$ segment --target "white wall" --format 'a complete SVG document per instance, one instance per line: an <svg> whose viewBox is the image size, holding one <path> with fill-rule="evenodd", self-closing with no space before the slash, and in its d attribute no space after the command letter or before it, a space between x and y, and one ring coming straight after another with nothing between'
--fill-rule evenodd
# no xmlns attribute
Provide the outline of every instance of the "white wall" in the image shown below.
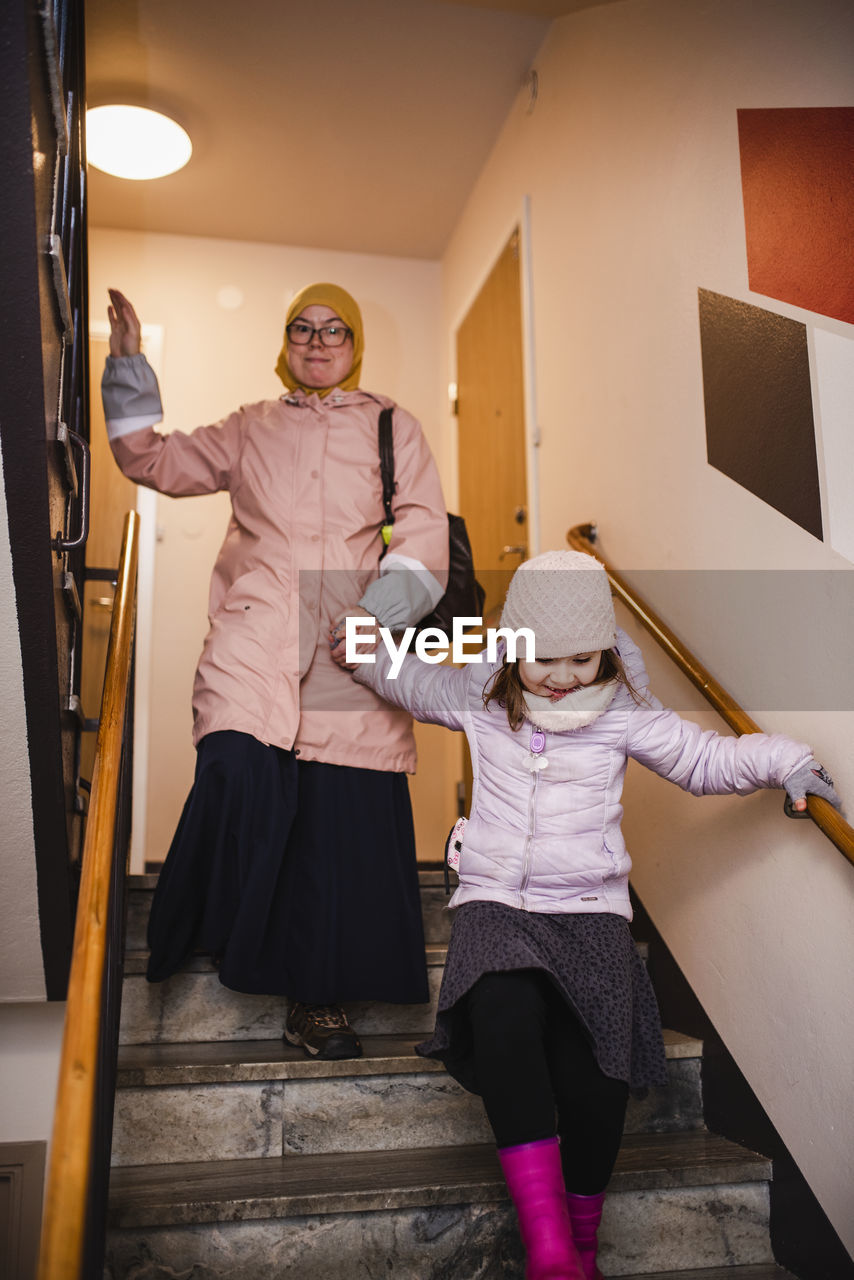
<svg viewBox="0 0 854 1280"><path fill-rule="evenodd" d="M35 848L23 678L16 595L13 581L5 487L0 456L0 704L3 708L3 732L0 736L0 800L4 817L0 844L0 876L4 888L0 900L0 1002L46 999L37 892Z"/></svg>
<svg viewBox="0 0 854 1280"><path fill-rule="evenodd" d="M65 1004L46 1000L37 889L32 803L21 653L8 526L5 486L0 457L0 704L3 708L3 732L0 736L0 803L4 819L0 839L0 1101L0 1143L49 1141L52 1127Z"/></svg>
<svg viewBox="0 0 854 1280"><path fill-rule="evenodd" d="M738 107L850 106L854 12L848 0L738 0L686 4L683 0L626 0L556 21L535 63L539 76L539 102L531 114L521 93L443 259L443 321L447 351L453 350L453 330L530 196L536 383L539 410L541 547L562 546L568 526L595 518L605 554L622 569L851 569L850 563L707 464L696 292L700 286L786 314L854 346L854 328L749 293L747 280L736 117ZM778 793L743 799L692 799L652 777L631 778L626 829L635 860L635 882L650 912L843 1239L854 1250L849 1191L854 1182L854 1111L851 1102L854 870L811 824L785 821ZM747 703L762 726L809 739L854 809L853 711L761 711ZM676 601L679 631L726 686L740 683L727 639L698 591ZM693 700L654 659L645 641L657 686L689 708ZM772 643L762 663L783 661ZM815 618L812 637L818 643L823 621Z"/></svg>
<svg viewBox="0 0 854 1280"><path fill-rule="evenodd" d="M215 421L238 405L283 392L274 372L287 306L295 291L314 280L333 280L352 292L362 308L367 342L361 385L388 394L420 417L441 471L447 469L441 425L445 408L439 378L440 265L424 261L226 241L95 229L90 239L90 311L95 320L106 305L107 286L118 287L131 298L144 321L163 327L162 380L166 430ZM191 683L205 632L209 575L228 523L229 501L225 494L193 499L156 499L158 535L154 577L146 857L163 858L192 780L195 757L191 744ZM455 815L453 790L459 767L442 732L428 729L419 733L420 769L412 791L421 855L437 857Z"/></svg>
<svg viewBox="0 0 854 1280"><path fill-rule="evenodd" d="M8 1004L0 1006L0 1130L0 1142L49 1141L51 1136L65 1009L65 1002Z"/></svg>

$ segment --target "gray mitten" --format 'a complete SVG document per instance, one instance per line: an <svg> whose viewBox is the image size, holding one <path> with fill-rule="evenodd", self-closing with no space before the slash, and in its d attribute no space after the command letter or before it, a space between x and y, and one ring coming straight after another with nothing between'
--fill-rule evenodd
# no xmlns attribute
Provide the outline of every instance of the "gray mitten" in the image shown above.
<svg viewBox="0 0 854 1280"><path fill-rule="evenodd" d="M808 816L805 812L795 811L793 807L795 801L809 794L814 794L828 801L841 812L842 802L834 787L832 779L822 765L812 758L789 775L784 781L784 787L787 793L785 811L790 816L797 817Z"/></svg>

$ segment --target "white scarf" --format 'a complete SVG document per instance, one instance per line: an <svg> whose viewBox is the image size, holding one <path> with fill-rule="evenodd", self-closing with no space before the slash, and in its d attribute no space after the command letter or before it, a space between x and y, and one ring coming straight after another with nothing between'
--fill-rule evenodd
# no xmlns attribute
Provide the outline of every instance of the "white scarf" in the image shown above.
<svg viewBox="0 0 854 1280"><path fill-rule="evenodd" d="M531 735L530 750L523 763L533 774L548 768L549 762L544 753L546 739L543 730L560 733L582 728L596 720L608 708L616 693L618 682L613 680L606 683L579 687L576 692L555 703L548 698L540 697L525 691L523 695L528 718L534 728Z"/></svg>
<svg viewBox="0 0 854 1280"><path fill-rule="evenodd" d="M608 708L616 693L620 682L612 680L605 683L583 686L556 703L546 697L541 697L525 691L523 695L528 719L538 728L552 732L567 732L584 727L597 719Z"/></svg>

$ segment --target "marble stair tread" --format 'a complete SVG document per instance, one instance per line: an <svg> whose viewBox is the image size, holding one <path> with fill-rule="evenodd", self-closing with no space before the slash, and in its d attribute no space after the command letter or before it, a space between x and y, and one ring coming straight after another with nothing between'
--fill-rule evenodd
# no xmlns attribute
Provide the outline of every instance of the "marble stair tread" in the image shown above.
<svg viewBox="0 0 854 1280"><path fill-rule="evenodd" d="M124 960L124 973L125 977L145 975L147 969L149 954L147 950L126 950ZM181 972L210 973L215 972L216 968L209 955L199 953L192 956L182 967ZM447 945L443 943L427 943L425 947L426 963L428 967L443 967L447 957Z"/></svg>
<svg viewBox="0 0 854 1280"><path fill-rule="evenodd" d="M124 976L144 976L147 970L149 954L147 950L126 950L123 967ZM447 958L447 943L425 943L426 963L428 967L443 967ZM207 954L194 954L182 967L181 972L213 973L217 969ZM637 946L641 956L646 957L645 944L638 943Z"/></svg>
<svg viewBox="0 0 854 1280"><path fill-rule="evenodd" d="M331 1061L307 1057L301 1049L278 1040L194 1042L120 1046L118 1056L117 1089L152 1086L208 1084L283 1079L348 1077L433 1072L445 1070L440 1062L418 1056L414 1048L423 1036L387 1035L362 1037L363 1054L362 1058ZM673 1031L664 1031L665 1053L669 1060L699 1057L702 1051L702 1041Z"/></svg>
<svg viewBox="0 0 854 1280"><path fill-rule="evenodd" d="M311 1155L155 1166L126 1166L112 1169L110 1193L110 1223L115 1228L292 1217L504 1200L506 1192L493 1145L480 1145ZM613 1193L768 1181L771 1175L771 1161L703 1130L674 1134L629 1136L624 1142L610 1188Z"/></svg>
<svg viewBox="0 0 854 1280"><path fill-rule="evenodd" d="M668 1060L701 1057L703 1053L703 1043L702 1039L673 1030L665 1028L662 1033L664 1043L665 1055Z"/></svg>
<svg viewBox="0 0 854 1280"><path fill-rule="evenodd" d="M622 1276L619 1280L797 1280L791 1273L774 1263L762 1263L708 1268L699 1270L658 1272L651 1274Z"/></svg>
<svg viewBox="0 0 854 1280"><path fill-rule="evenodd" d="M418 870L419 883L422 887L437 888L444 888L444 873L441 867L430 866L421 864ZM153 891L157 885L159 873L129 874L126 881L128 890ZM452 889L457 885L456 873L450 872L450 880Z"/></svg>
<svg viewBox="0 0 854 1280"><path fill-rule="evenodd" d="M183 1084L203 1084L297 1078L323 1078L443 1071L441 1063L415 1055L415 1046L423 1036L387 1035L362 1037L363 1054L361 1058L334 1060L309 1058L302 1049L279 1040L207 1042L120 1046L118 1058L117 1088Z"/></svg>

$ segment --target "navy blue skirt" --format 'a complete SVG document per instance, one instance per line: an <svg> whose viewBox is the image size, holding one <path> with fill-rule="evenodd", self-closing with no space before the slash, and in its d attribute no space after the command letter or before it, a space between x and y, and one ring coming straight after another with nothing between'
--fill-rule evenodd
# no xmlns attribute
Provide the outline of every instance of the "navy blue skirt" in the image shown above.
<svg viewBox="0 0 854 1280"><path fill-rule="evenodd" d="M429 1000L412 816L406 775L297 760L293 752L266 745L236 730L211 733L199 742L195 779L155 891L149 925L149 981L162 981L178 971L195 951L215 956L223 984L238 991L281 995L311 1004L371 1001L418 1003Z"/></svg>

